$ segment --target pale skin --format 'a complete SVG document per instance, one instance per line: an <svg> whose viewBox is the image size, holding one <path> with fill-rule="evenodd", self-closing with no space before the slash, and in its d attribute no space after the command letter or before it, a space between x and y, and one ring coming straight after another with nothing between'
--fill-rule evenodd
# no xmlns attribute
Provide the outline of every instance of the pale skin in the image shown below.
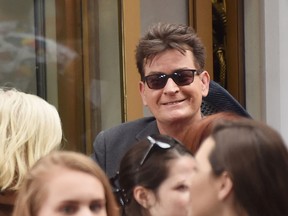
<svg viewBox="0 0 288 216"><path fill-rule="evenodd" d="M47 191L48 195L42 206L41 205L40 210L37 216L68 216L107 216L106 208L106 204L104 188L101 182L95 177L83 172L72 170L65 168L61 168L51 174L48 178L47 183Z"/></svg>
<svg viewBox="0 0 288 216"><path fill-rule="evenodd" d="M229 176L225 170L220 176L216 176L213 174L211 165L209 160L209 156L211 152L215 146L215 141L209 136L201 145L201 146L196 154L194 162L195 166L192 172L193 177L191 183L191 216L208 216L206 215L215 216L245 216L247 215L243 209L239 209L236 204L237 203L234 197L233 192L233 183Z"/></svg>
<svg viewBox="0 0 288 216"><path fill-rule="evenodd" d="M143 206L145 210L143 215L156 216L190 216L190 189L192 173L193 165L193 157L189 155L185 156L181 156L178 158L169 161L168 167L170 167L169 174L168 178L163 181L157 190L157 192L147 189L141 186L136 186L134 189L134 196L138 203Z"/></svg>
<svg viewBox="0 0 288 216"><path fill-rule="evenodd" d="M161 134L165 134L180 139L185 132L186 128L193 123L201 119L201 109L200 109L202 98L208 95L210 78L207 71L203 71L200 75L195 75L194 80L190 85L178 86L170 77L168 80L165 87L162 89L157 90L149 88L146 83L140 81L139 86L143 104L147 106L156 119L159 130ZM184 69L199 69L195 64L192 52L188 50L183 54L176 50L168 50L155 56L152 60L148 60L144 67L145 76L159 72L167 74L172 74L175 70Z"/></svg>
<svg viewBox="0 0 288 216"><path fill-rule="evenodd" d="M192 198L191 201L192 216L202 216L212 214L213 211L215 215L219 211L218 207L220 203L217 197L218 189L216 182L216 178L212 174L212 169L210 163L208 159L208 155L214 147L214 143L210 140L208 140L208 144L204 142L196 154L195 161L195 166L193 172L194 178L192 179L191 194L192 197L195 197L195 199Z"/></svg>

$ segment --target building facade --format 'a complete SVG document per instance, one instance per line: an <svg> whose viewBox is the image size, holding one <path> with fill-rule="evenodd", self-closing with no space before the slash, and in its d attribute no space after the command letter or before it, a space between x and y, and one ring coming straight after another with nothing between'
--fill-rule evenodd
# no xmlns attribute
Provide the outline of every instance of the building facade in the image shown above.
<svg viewBox="0 0 288 216"><path fill-rule="evenodd" d="M61 117L67 144L66 148L91 154L94 137L100 131L125 121L129 121L150 114L142 105L138 90L139 77L136 67L134 53L137 41L150 25L156 22L165 22L182 23L193 26L205 44L207 52L207 68L212 78L222 84L248 111L255 119L264 121L280 132L288 143L288 96L287 98L288 86L285 82L288 78L288 24L288 0L243 0L142 0L62 0L36 1L28 0L23 3L13 0L8 1L0 0L0 85L17 88L23 91L39 95L57 107Z"/></svg>

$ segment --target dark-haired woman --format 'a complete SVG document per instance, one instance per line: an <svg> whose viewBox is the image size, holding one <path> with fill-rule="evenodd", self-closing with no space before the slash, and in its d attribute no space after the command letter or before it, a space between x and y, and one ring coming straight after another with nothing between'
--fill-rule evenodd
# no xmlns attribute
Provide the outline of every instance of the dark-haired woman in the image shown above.
<svg viewBox="0 0 288 216"><path fill-rule="evenodd" d="M191 187L191 216L214 216L219 215L226 216L281 216L288 215L288 151L280 135L274 130L265 124L251 120L240 120L217 122L208 138L204 140L196 154Z"/></svg>
<svg viewBox="0 0 288 216"><path fill-rule="evenodd" d="M172 138L162 135L151 135L133 146L125 155L121 161L119 173L119 179L120 187L118 191L118 196L123 205L124 215L129 216L190 216L190 187L194 160L191 153L187 150L183 144Z"/></svg>

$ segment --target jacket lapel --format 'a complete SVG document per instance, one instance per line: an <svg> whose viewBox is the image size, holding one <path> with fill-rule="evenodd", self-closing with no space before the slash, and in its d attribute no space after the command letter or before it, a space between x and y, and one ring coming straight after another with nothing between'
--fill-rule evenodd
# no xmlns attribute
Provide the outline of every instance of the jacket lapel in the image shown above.
<svg viewBox="0 0 288 216"><path fill-rule="evenodd" d="M139 132L136 136L136 140L141 140L145 138L149 135L154 134L159 134L159 132L155 118L154 117L154 121L149 122L145 128Z"/></svg>

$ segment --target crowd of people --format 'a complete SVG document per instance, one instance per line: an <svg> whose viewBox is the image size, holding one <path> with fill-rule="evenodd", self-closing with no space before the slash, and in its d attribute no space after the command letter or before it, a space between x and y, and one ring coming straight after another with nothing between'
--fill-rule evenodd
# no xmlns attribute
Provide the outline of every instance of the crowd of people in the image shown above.
<svg viewBox="0 0 288 216"><path fill-rule="evenodd" d="M139 43L136 49L136 61L141 80L139 83L140 94L144 105L148 107L153 116L151 117L146 117L119 125L99 133L93 145L94 149L93 158L111 178L119 168L120 160L128 149L136 142L152 134L164 134L178 139L183 136L189 126L202 118L201 108L202 98L208 95L210 78L209 73L204 69L205 65L205 51L204 46L192 27L184 25L168 24L157 24L149 29L146 35L140 39Z"/></svg>
<svg viewBox="0 0 288 216"><path fill-rule="evenodd" d="M163 215L192 216L231 216L235 215L239 216L288 215L288 150L280 134L265 124L254 120L221 113L223 118L218 118L219 114L212 115L199 122L198 128L193 126L193 132L204 138L193 157L192 153L196 148L188 143L183 143L165 135L149 136L145 139L138 142L126 153L121 161L118 175L119 185L113 184L117 189L116 195L123 210L122 215L158 216ZM195 134L187 133L184 140L195 139ZM201 128L206 128L206 132Z"/></svg>
<svg viewBox="0 0 288 216"><path fill-rule="evenodd" d="M254 120L235 112L219 112L205 117L201 111L202 98L208 95L210 78L205 68L205 52L203 44L193 29L189 26L159 23L151 27L147 33L140 40L136 50L136 62L141 79L139 83L140 94L144 105L148 107L153 116L125 123L101 132L97 136L93 145L94 152L91 158L84 154L62 150L63 137L60 117L55 107L39 97L12 89L0 89L0 216L62 216L66 215L123 216L261 216L288 216L288 149L280 134L265 123Z"/></svg>

